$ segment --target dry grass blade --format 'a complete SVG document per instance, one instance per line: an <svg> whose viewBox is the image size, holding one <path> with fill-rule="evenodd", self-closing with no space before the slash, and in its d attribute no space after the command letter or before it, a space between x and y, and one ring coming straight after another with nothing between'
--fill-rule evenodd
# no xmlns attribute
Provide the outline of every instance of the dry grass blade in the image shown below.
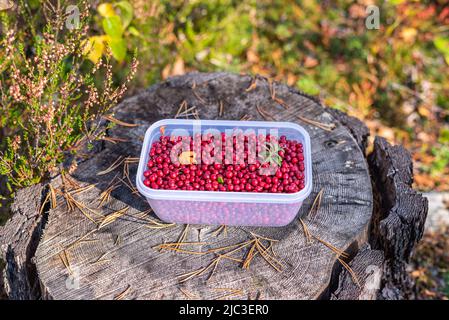
<svg viewBox="0 0 449 320"><path fill-rule="evenodd" d="M116 119L110 115L106 115L108 116L103 116L103 118L118 125L126 127L133 127L140 126L137 124L133 124L121 121L117 119Z"/></svg>
<svg viewBox="0 0 449 320"><path fill-rule="evenodd" d="M131 287L129 284L128 287L122 292L116 296L115 295L114 300L121 300L130 292L131 288Z"/></svg>
<svg viewBox="0 0 449 320"><path fill-rule="evenodd" d="M124 160L125 159L121 156L119 156L111 165L110 167L105 170L98 172L97 175L98 176L104 175L109 173L113 171L121 165Z"/></svg>
<svg viewBox="0 0 449 320"><path fill-rule="evenodd" d="M337 256L341 256L345 258L348 258L349 256L347 253L340 249L339 249L330 243L314 235L311 236L333 251Z"/></svg>
<svg viewBox="0 0 449 320"><path fill-rule="evenodd" d="M300 218L299 220L302 225L305 237L306 237L306 241L307 243L311 243L312 241L312 237L310 232L307 226L304 221Z"/></svg>
<svg viewBox="0 0 449 320"><path fill-rule="evenodd" d="M98 229L100 229L114 222L119 218L125 214L129 208L129 206L127 206L110 214L105 217L98 227Z"/></svg>
<svg viewBox="0 0 449 320"><path fill-rule="evenodd" d="M256 107L256 108L259 113L265 120L270 121L275 121L274 117L267 113L267 112L263 110L261 106L257 104Z"/></svg>
<svg viewBox="0 0 449 320"><path fill-rule="evenodd" d="M59 256L66 269L67 269L70 275L74 273L73 272L71 268L70 263L66 250L62 250L59 254Z"/></svg>
<svg viewBox="0 0 449 320"><path fill-rule="evenodd" d="M277 97L276 94L276 89L272 80L273 79L268 79L269 85L270 95L272 100L276 102L282 106L286 109L288 109L290 106L282 99Z"/></svg>
<svg viewBox="0 0 449 320"><path fill-rule="evenodd" d="M332 123L331 124L327 124L321 123L317 121L305 118L305 117L298 115L297 114L297 118L302 121L309 124L317 127L326 131L333 131L331 130L335 129L336 125Z"/></svg>
<svg viewBox="0 0 449 320"><path fill-rule="evenodd" d="M361 286L357 276L350 266L344 261L341 258L337 257L337 259L342 265L350 274L354 282L360 289L361 287Z"/></svg>

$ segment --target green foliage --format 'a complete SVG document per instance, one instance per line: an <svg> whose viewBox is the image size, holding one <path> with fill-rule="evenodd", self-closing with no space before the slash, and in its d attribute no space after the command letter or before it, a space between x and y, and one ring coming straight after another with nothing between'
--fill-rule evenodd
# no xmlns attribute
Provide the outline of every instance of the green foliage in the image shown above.
<svg viewBox="0 0 449 320"><path fill-rule="evenodd" d="M15 29L12 24L5 28L9 32L1 34L0 66L1 74L0 79L1 105L0 112L2 141L0 147L0 175L7 177L7 186L11 194L15 188L32 185L46 178L65 158L68 154L72 154L85 143L101 139L104 135L104 129L99 120L116 104L126 90L125 85L115 85L108 57L101 59L94 65L83 58L86 43L89 9L84 3L78 3L81 12L79 29L62 28L65 22L62 13L63 7L52 10L40 6L33 15L42 19L40 25L15 24ZM18 7L17 20L32 20L25 4ZM133 65L130 77L135 73L136 64ZM100 82L95 82L95 78L101 78Z"/></svg>

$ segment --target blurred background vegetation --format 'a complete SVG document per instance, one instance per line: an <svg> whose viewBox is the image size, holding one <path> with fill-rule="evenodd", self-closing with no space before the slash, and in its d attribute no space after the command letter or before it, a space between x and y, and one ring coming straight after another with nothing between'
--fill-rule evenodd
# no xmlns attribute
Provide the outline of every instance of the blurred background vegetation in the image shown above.
<svg viewBox="0 0 449 320"><path fill-rule="evenodd" d="M376 1L370 0L351 1L347 0L324 1L312 0L190 0L127 0L123 1L89 1L87 11L89 18L80 45L83 51L78 73L82 74L103 60L110 62L111 86L126 83L130 95L168 77L194 71L227 71L262 75L283 82L322 99L328 106L339 109L363 120L371 130L371 134L383 136L393 143L405 145L413 154L415 169L415 185L422 190L449 190L449 6L446 0L421 1L405 0ZM72 1L0 0L1 36L5 42L9 30L13 30L18 42L13 48L22 52L23 57L15 60L21 73L26 74L27 67L22 61L41 54L42 33L46 32L61 36L67 29L55 30L47 9L56 6L66 8ZM8 52L5 45L0 48L1 84L2 108L0 112L0 153L3 159L9 159L16 176L23 176L26 160L13 167L22 148L11 144L26 141L27 124L23 120L27 106L7 103L10 77L9 65L4 62ZM63 147L51 149L47 154L62 161L64 153L73 151L73 147L83 138L83 124L76 112L73 131ZM58 78L46 96L53 97L57 92L58 85L69 82L67 76L71 66L62 56L59 69L54 71ZM380 14L380 29L368 30L365 25L366 9L370 5L378 5ZM430 292L440 298L449 296L449 272L446 262L439 270L445 280L438 288ZM100 87L105 87L107 72L83 77L89 83L80 83L88 88L93 82ZM32 184L39 180L40 175L38 171L21 180L17 187ZM129 82L129 70L135 54L140 62L133 79ZM422 271L417 276L424 291L427 287ZM9 166L5 165L1 183L5 183ZM70 95L74 104L79 102L81 95ZM15 142L14 136L21 134L24 139ZM65 37L54 40L63 44ZM39 170L51 170L48 165ZM69 119L63 118L62 122L71 123ZM19 17L20 9L25 16ZM76 54L69 50L68 56Z"/></svg>
<svg viewBox="0 0 449 320"><path fill-rule="evenodd" d="M136 47L139 53L140 67L131 89L144 88L167 77L193 71L228 71L263 75L289 84L313 95L319 96L327 105L344 111L365 121L373 133L386 137L391 142L403 144L413 152L416 171L416 185L423 190L449 190L449 7L446 1L372 1L258 0L234 1L230 0L160 1L131 0L110 3L112 14L117 13L124 23L122 36L127 45L126 61ZM366 7L375 4L380 9L380 29L367 30L365 25ZM93 10L92 32L96 35L106 35L101 23L110 14L103 3L103 10ZM120 62L114 70L118 80L124 77Z"/></svg>

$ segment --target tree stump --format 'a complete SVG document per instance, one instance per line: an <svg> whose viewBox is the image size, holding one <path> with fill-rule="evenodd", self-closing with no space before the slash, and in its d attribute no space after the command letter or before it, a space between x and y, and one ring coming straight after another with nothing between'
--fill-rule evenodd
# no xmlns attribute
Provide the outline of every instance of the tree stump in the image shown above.
<svg viewBox="0 0 449 320"><path fill-rule="evenodd" d="M124 101L116 107L115 118L136 126L118 124L108 131L109 139L100 145L94 154L79 162L71 175L55 176L50 183L57 192L55 208L46 204L43 222L45 228L39 240L35 237L27 242L27 247L32 249L26 258L34 262L38 277L17 291L31 292L37 281L40 285L42 298L61 299L217 299L221 298L244 299L365 299L410 297L412 284L406 276L405 266L415 244L421 237L427 210L427 201L411 189L412 175L410 158L404 149L392 147L382 139L377 139L368 163L364 155L369 131L360 121L336 110L327 108L315 99L287 86L263 78L221 73L192 73L160 83ZM164 118L173 118L177 115L181 118L267 120L296 122L305 127L311 136L314 184L313 192L304 203L294 221L288 226L277 228L226 227L217 232L217 227L200 225L177 225L161 228L155 228L160 221L150 212L148 203L135 191L134 184L137 165L132 159L139 156L144 132L151 123ZM256 255L248 268L242 268L242 262L221 258L213 265L214 254L194 254L157 250L156 246L165 242L177 242L182 235L184 242L200 242L205 244L183 246L182 249L203 253L214 248L233 245L252 239L252 234L276 240L273 244L273 253L282 264L278 271L260 255ZM178 276L212 266L204 272L183 283ZM245 247L235 255L236 259L244 259L251 247ZM1 243L8 242L6 226L0 233ZM42 189L37 188L35 198L42 200ZM107 199L113 178L117 183ZM319 206L311 206L319 194ZM14 280L5 277L5 285ZM66 191L74 201L68 201Z"/></svg>

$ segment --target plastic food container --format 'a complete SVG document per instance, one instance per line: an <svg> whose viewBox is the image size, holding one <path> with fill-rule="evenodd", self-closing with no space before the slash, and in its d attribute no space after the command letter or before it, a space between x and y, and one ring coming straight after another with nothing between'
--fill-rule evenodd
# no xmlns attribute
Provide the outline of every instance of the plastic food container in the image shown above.
<svg viewBox="0 0 449 320"><path fill-rule="evenodd" d="M309 135L304 128L296 124L287 122L195 120L167 119L156 122L148 128L145 135L136 178L136 184L139 191L146 199L158 217L167 222L185 224L227 225L242 226L265 226L270 227L287 225L294 219L303 202L311 192L312 188L311 145ZM278 136L284 135L291 140L296 140L302 143L304 152L305 178L304 188L300 191L295 193L265 193L210 191L195 191L151 189L143 184L143 176L149 156L149 151L153 142L159 139L161 132L161 127L164 127L164 136L179 136L181 132L187 132L191 135L196 132L203 132L211 129L221 131L239 129L245 131L265 132Z"/></svg>

